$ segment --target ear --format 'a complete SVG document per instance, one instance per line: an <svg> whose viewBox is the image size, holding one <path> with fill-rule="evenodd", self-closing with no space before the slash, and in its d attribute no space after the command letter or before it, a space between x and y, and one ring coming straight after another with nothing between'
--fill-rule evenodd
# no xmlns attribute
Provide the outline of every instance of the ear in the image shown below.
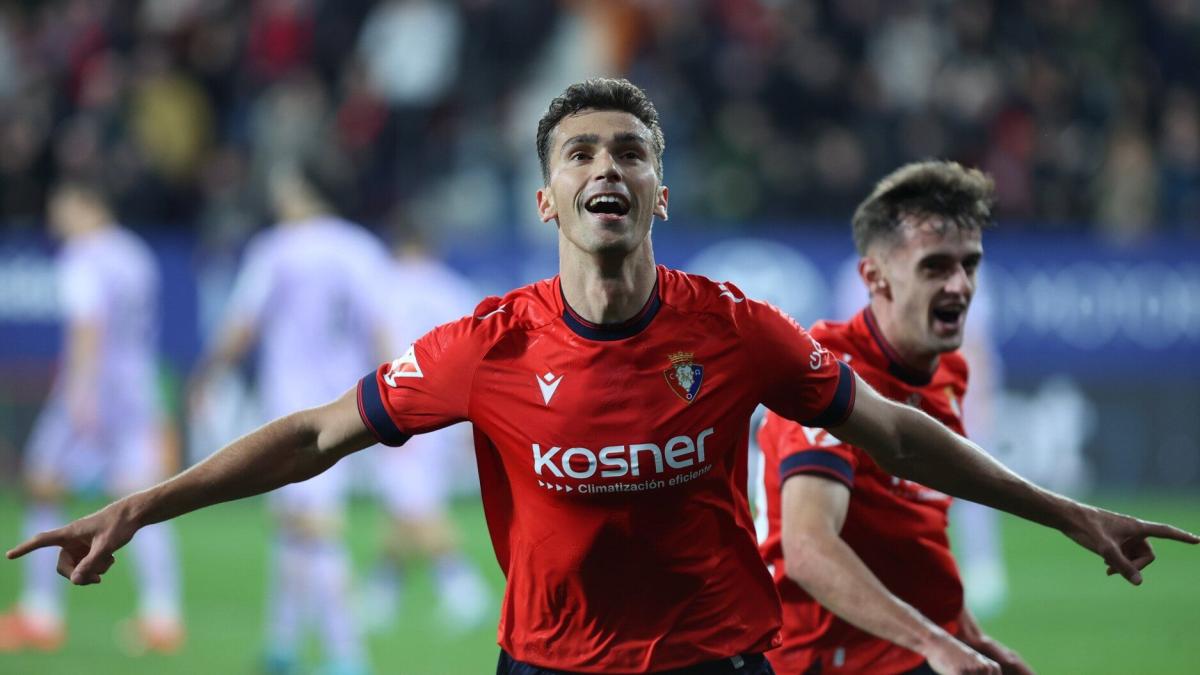
<svg viewBox="0 0 1200 675"><path fill-rule="evenodd" d="M868 290L869 296L881 295L887 299L891 299L890 288L882 267L873 255L861 258L858 264L858 272Z"/></svg>
<svg viewBox="0 0 1200 675"><path fill-rule="evenodd" d="M663 221L668 220L668 205L669 189L664 185L659 185L659 193L655 203L653 214Z"/></svg>
<svg viewBox="0 0 1200 675"><path fill-rule="evenodd" d="M536 195L538 212L540 218L542 222L549 222L559 217L553 196L548 187L543 187L537 191Z"/></svg>

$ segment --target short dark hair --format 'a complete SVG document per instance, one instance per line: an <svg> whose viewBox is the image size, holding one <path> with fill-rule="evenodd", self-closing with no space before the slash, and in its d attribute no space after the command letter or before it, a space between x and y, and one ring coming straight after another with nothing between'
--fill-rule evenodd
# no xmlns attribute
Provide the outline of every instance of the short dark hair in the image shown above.
<svg viewBox="0 0 1200 675"><path fill-rule="evenodd" d="M975 229L992 225L992 209L995 203L995 187L992 178L980 170L965 168L954 161L930 160L906 164L880 180L870 195L857 207L852 220L853 237L858 254L865 255L872 242L894 236L904 217L915 214L944 216L960 228Z"/></svg>
<svg viewBox="0 0 1200 675"><path fill-rule="evenodd" d="M570 85L560 96L552 100L546 112L539 121L536 140L537 150L544 182L549 183L549 163L551 136L554 129L563 118L584 110L619 111L631 114L643 123L650 130L655 160L655 169L661 181L663 174L662 161L665 148L665 138L659 122L658 112L643 89L623 78L594 78Z"/></svg>

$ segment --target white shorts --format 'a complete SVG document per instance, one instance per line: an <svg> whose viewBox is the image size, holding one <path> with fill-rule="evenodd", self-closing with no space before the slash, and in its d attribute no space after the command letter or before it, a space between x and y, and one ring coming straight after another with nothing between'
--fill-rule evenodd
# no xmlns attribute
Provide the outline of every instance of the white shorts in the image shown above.
<svg viewBox="0 0 1200 675"><path fill-rule="evenodd" d="M105 402L95 429L85 431L76 428L68 413L65 401L58 394L52 394L37 419L28 442L25 463L25 475L30 480L54 482L73 490L102 489L113 495L123 495L152 486L166 477L166 459L162 442L163 427L157 411L140 405L120 404L110 400Z"/></svg>
<svg viewBox="0 0 1200 675"><path fill-rule="evenodd" d="M468 447L470 426L465 424L411 437L402 447L381 447L375 453L377 458L373 477L376 490L387 512L396 518L418 520L439 513L445 509L452 485L450 473L453 469L453 456Z"/></svg>

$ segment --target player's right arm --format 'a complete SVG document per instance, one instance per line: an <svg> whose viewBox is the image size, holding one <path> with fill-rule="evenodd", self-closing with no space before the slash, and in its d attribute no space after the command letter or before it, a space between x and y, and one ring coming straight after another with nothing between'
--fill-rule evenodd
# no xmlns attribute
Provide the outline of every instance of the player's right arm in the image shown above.
<svg viewBox="0 0 1200 675"><path fill-rule="evenodd" d="M849 505L851 491L843 484L820 475L800 473L787 478L781 488L781 535L787 576L806 590L815 600L841 618L862 630L922 655L936 672L946 675L984 674L997 675L1001 672L998 665L965 645L888 590L840 535Z"/></svg>
<svg viewBox="0 0 1200 675"><path fill-rule="evenodd" d="M1156 559L1148 538L1165 538L1191 544L1200 543L1200 537L1169 525L1146 521L1083 504L1036 486L1002 465L981 448L917 409L888 400L859 378L856 388L857 394L850 415L840 424L827 426L831 434L847 443L863 449L888 472L955 496L977 502L1059 530L1080 545L1096 553L1108 564L1108 574L1119 574L1135 585L1142 582L1141 570Z"/></svg>
<svg viewBox="0 0 1200 675"><path fill-rule="evenodd" d="M843 442L865 450L887 473L925 485L950 495L974 501L1056 529L1106 561L1109 574L1119 574L1133 584L1141 584L1141 570L1156 558L1148 538L1159 537L1197 545L1200 537L1172 526L1146 521L1083 504L1038 487L1003 466L982 449L923 412L885 398L822 347L796 323L771 306L745 299L728 290L738 308L733 314L741 324L749 368L763 389L761 401L777 414L812 427L823 427Z"/></svg>
<svg viewBox="0 0 1200 675"><path fill-rule="evenodd" d="M331 403L282 417L231 443L202 462L160 484L117 501L95 513L57 529L39 533L6 553L11 560L38 548L61 546L57 572L78 585L95 584L114 562L113 553L127 543L140 528L211 505L255 495L316 476L347 455L377 442L360 417L355 388Z"/></svg>

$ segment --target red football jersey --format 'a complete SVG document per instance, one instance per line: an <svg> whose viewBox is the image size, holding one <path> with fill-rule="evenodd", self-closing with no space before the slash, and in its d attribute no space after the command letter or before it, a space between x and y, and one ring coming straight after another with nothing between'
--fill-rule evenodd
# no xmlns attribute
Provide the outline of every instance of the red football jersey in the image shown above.
<svg viewBox="0 0 1200 675"><path fill-rule="evenodd" d="M842 443L824 430L800 425L769 412L757 436L764 455L763 488L767 503L768 534L761 544L761 553L771 569L784 606L783 646L767 655L779 675L798 675L812 668L821 673L902 673L923 663L922 656L860 630L828 611L785 575L780 528L780 498L783 481L797 474L814 474L844 483L853 491L841 536L889 590L954 635L963 604L963 591L946 532L949 496L886 473L861 449ZM957 352L942 355L933 374L915 371L904 366L884 339L868 308L846 323L819 322L812 327L812 336L884 396L917 407L963 435L961 403L967 380L967 364Z"/></svg>
<svg viewBox="0 0 1200 675"><path fill-rule="evenodd" d="M485 515L496 554L507 581L498 630L498 643L515 658L542 667L580 672L648 672L765 650L779 644L780 607L775 588L758 553L746 494L748 422L760 401L784 416L818 426L838 424L850 413L854 394L854 374L811 339L796 323L771 306L744 298L735 287L660 267L656 287L642 313L622 325L601 327L582 320L566 306L557 277L482 302L473 316L437 328L417 341L407 354L364 378L358 389L361 416L383 443L400 444L409 436L465 420L473 423Z"/></svg>

